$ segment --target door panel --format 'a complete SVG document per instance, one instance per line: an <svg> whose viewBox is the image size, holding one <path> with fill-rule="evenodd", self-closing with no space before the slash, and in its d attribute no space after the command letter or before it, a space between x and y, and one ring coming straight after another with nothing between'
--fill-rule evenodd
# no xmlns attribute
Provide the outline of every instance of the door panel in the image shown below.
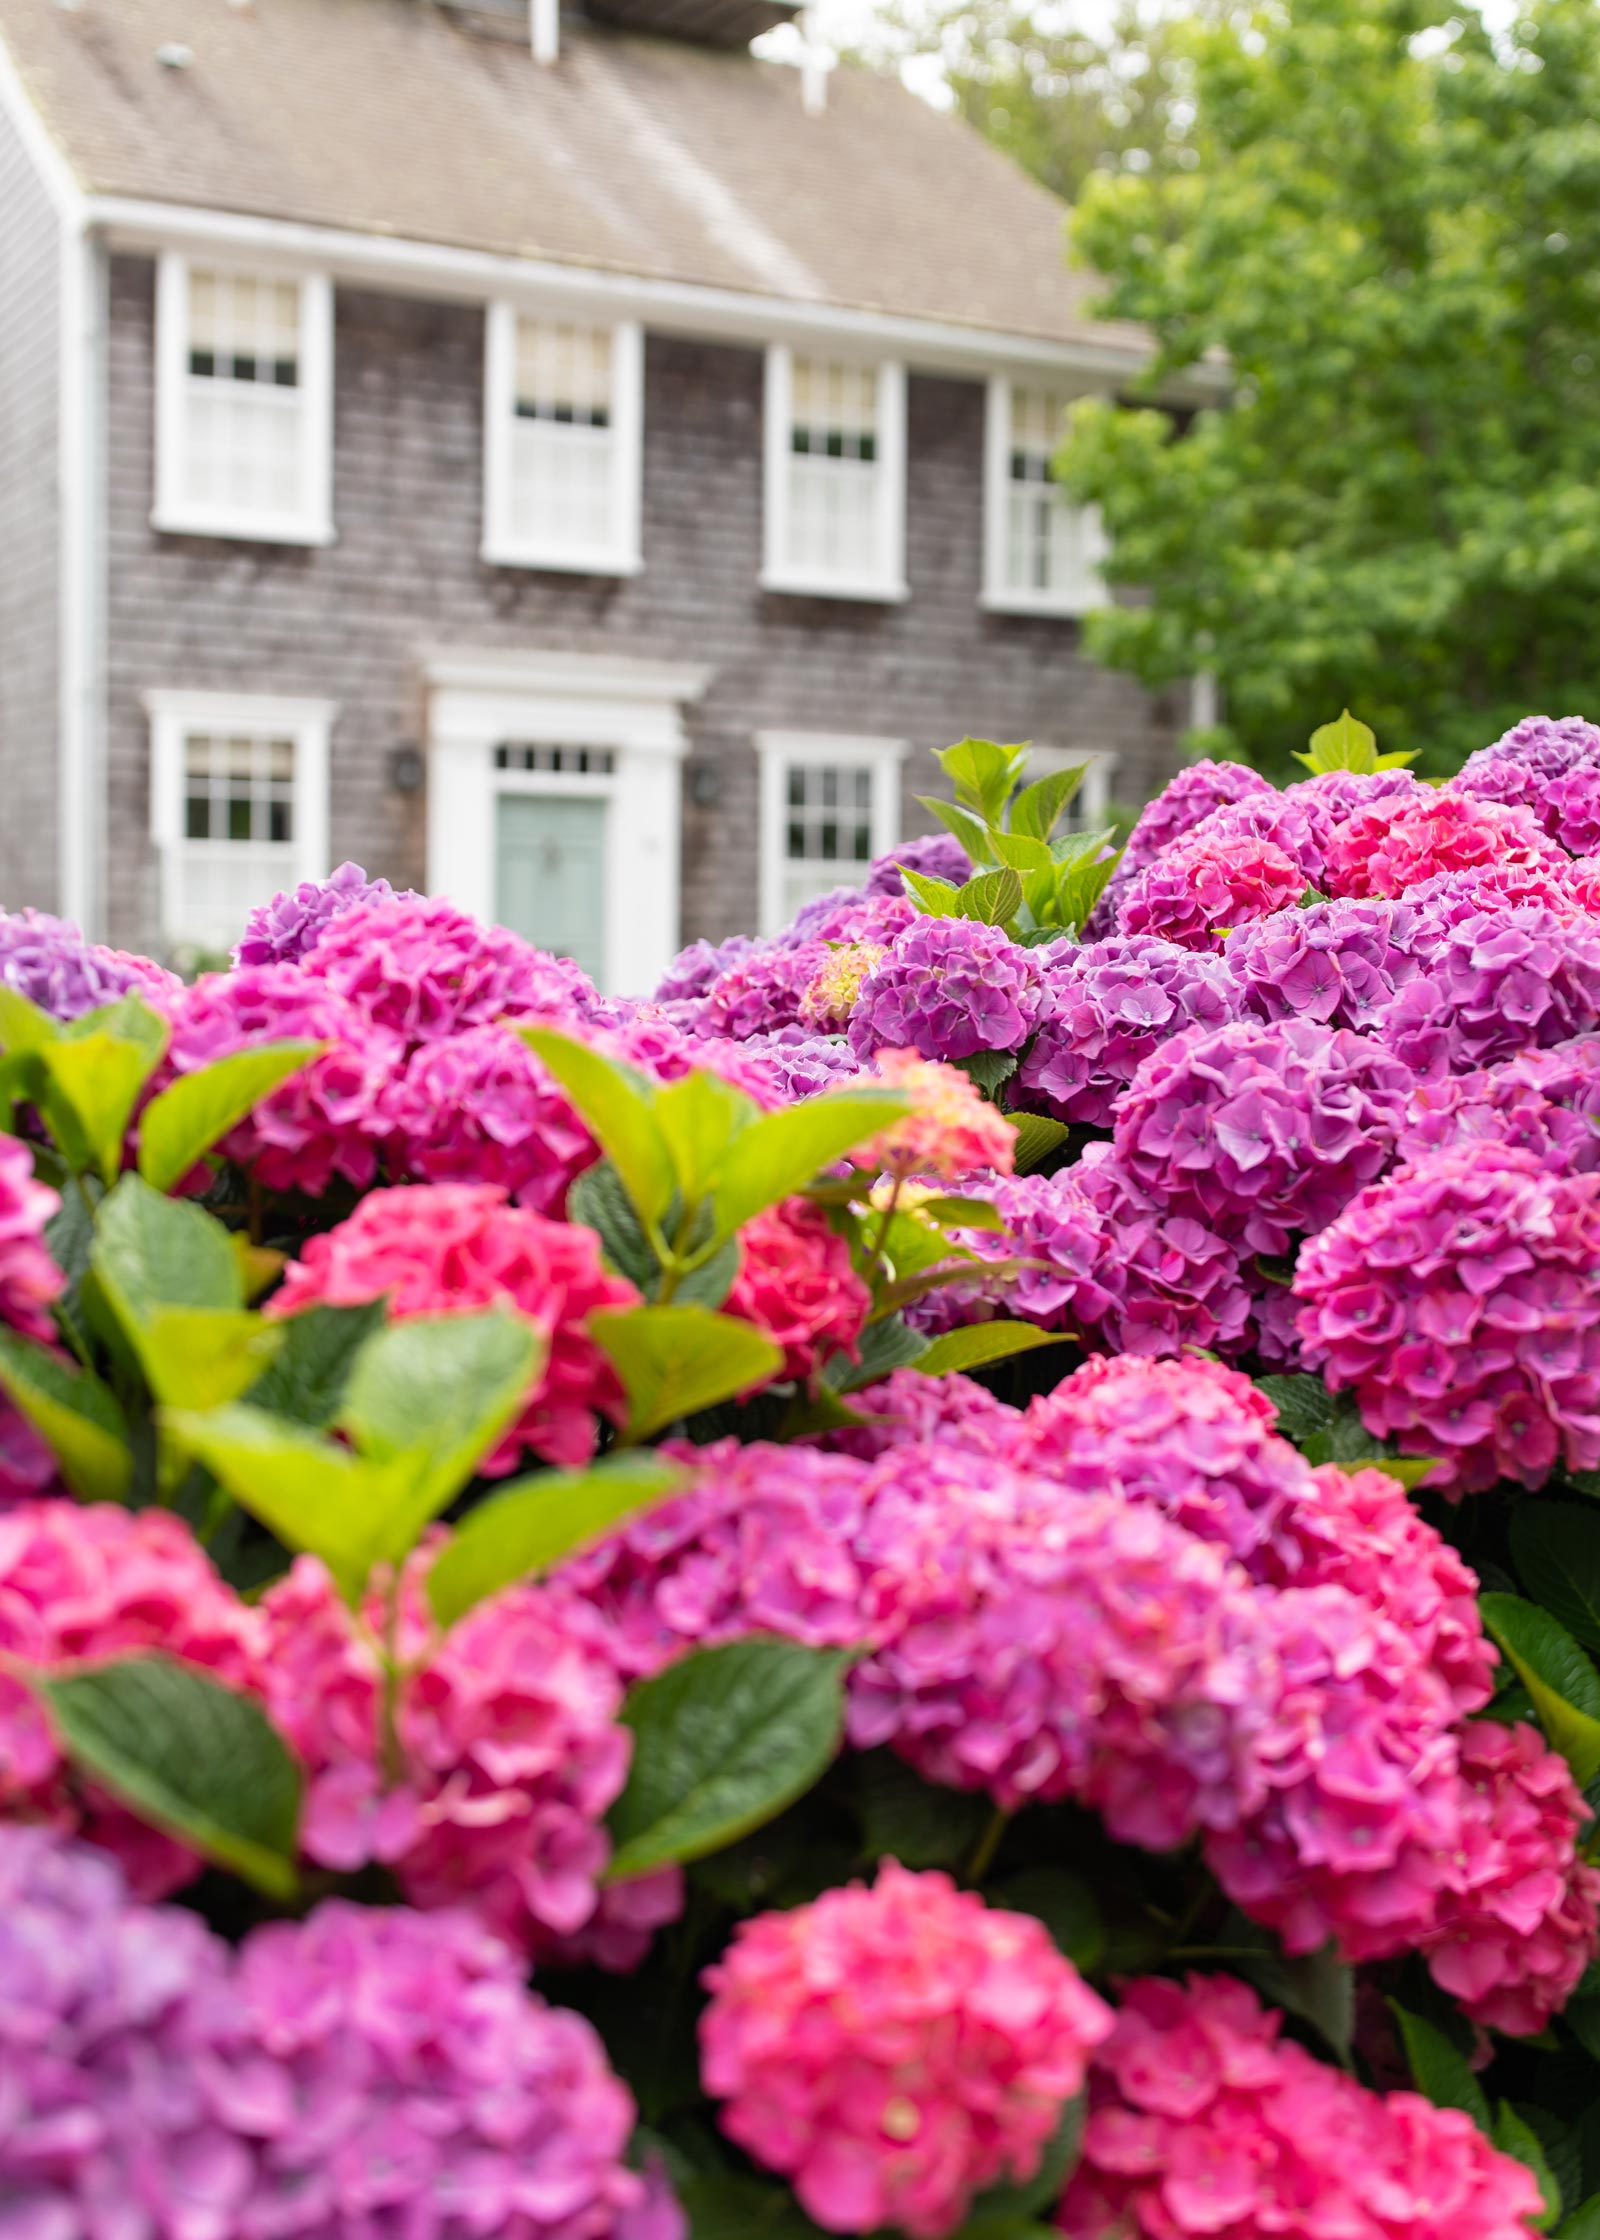
<svg viewBox="0 0 1600 2240"><path fill-rule="evenodd" d="M498 922L542 948L573 959L604 986L605 873L607 802L601 799L503 793L496 798L496 917Z"/></svg>

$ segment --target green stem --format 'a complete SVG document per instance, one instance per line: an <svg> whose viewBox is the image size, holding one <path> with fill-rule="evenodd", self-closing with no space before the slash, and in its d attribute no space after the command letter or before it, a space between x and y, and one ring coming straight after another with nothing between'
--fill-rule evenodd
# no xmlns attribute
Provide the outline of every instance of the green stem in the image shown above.
<svg viewBox="0 0 1600 2240"><path fill-rule="evenodd" d="M1001 1808L996 1806L975 1847L965 1875L966 1882L973 1887L978 1886L992 1865L1009 1826L1009 1815Z"/></svg>

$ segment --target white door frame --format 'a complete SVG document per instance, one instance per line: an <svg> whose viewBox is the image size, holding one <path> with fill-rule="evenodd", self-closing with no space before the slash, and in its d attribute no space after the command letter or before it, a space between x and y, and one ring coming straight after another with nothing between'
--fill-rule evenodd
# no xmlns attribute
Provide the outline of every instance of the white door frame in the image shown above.
<svg viewBox="0 0 1600 2240"><path fill-rule="evenodd" d="M604 989L633 995L648 993L680 945L681 766L688 744L680 710L701 697L711 678L707 668L595 655L439 653L425 658L424 675L430 693L427 887L487 921L495 916L496 806L502 793L607 799ZM506 741L610 749L615 767L607 774L502 770L494 766L494 747Z"/></svg>

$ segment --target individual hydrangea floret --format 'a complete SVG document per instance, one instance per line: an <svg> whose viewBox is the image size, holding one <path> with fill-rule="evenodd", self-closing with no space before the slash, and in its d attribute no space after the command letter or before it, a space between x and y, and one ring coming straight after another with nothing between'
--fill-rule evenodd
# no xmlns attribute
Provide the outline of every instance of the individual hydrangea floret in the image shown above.
<svg viewBox="0 0 1600 2240"><path fill-rule="evenodd" d="M1349 899L1282 911L1233 931L1224 945L1223 960L1236 989L1236 1006L1264 1020L1299 1018L1362 1032L1373 1030L1399 990L1418 974L1432 952L1421 918L1410 904L1382 899Z"/></svg>
<svg viewBox="0 0 1600 2240"><path fill-rule="evenodd" d="M1012 1087L1018 1099L1062 1120L1095 1127L1109 1126L1116 1100L1143 1059L1173 1034L1191 1026L1218 1027L1237 1014L1240 997L1225 962L1152 936L1112 939L1049 951L1044 974L1044 998L1036 1033Z"/></svg>
<svg viewBox="0 0 1600 2240"><path fill-rule="evenodd" d="M1378 1024L1377 1035L1420 1076L1468 1071L1537 1047L1546 1047L1592 1031L1600 1021L1600 922L1531 903L1476 911L1437 931L1426 969L1400 991Z"/></svg>
<svg viewBox="0 0 1600 2240"><path fill-rule="evenodd" d="M803 1381L835 1351L858 1358L860 1335L873 1306L872 1292L854 1269L848 1239L832 1228L823 1207L792 1197L755 1215L738 1233L739 1270L723 1304L723 1312L753 1324L783 1352L782 1378Z"/></svg>
<svg viewBox="0 0 1600 2240"><path fill-rule="evenodd" d="M435 1184L374 1191L346 1221L308 1241L265 1311L283 1317L319 1304L354 1306L384 1299L391 1319L508 1308L530 1319L549 1348L520 1417L479 1467L491 1475L511 1470L525 1446L555 1464L587 1461L596 1446L596 1413L621 1421L624 1396L614 1371L585 1326L591 1312L636 1305L639 1296L630 1284L605 1272L595 1232L508 1204L504 1190L494 1185Z"/></svg>
<svg viewBox="0 0 1600 2240"><path fill-rule="evenodd" d="M1421 801L1404 794L1360 810L1336 828L1329 846L1326 868L1328 891L1337 896L1403 896L1421 883L1440 874L1491 865L1532 869L1547 865L1558 872L1566 860L1529 811L1450 793L1430 792Z"/></svg>
<svg viewBox="0 0 1600 2240"><path fill-rule="evenodd" d="M171 1009L172 1033L165 1064L175 1076L189 1075L266 1042L299 1039L328 1045L319 1055L269 1091L219 1147L268 1189L322 1196L336 1178L361 1188L371 1183L387 1123L381 1106L400 1050L392 1034L375 1026L359 1007L292 964L267 964L205 976L181 993Z"/></svg>
<svg viewBox="0 0 1600 2240"><path fill-rule="evenodd" d="M180 980L153 961L89 943L75 925L27 907L18 913L0 912L0 982L61 1021L67 1021L113 1003L128 993L138 994L159 1009L182 989Z"/></svg>
<svg viewBox="0 0 1600 2240"><path fill-rule="evenodd" d="M863 892L869 897L901 897L905 891L902 869L909 869L922 876L960 887L973 875L973 867L964 848L951 833L939 832L902 842L887 853L872 860Z"/></svg>
<svg viewBox="0 0 1600 2240"><path fill-rule="evenodd" d="M1137 874L1125 888L1118 908L1116 930L1124 936L1154 935L1189 950L1217 949L1232 928L1275 913L1300 899L1307 881L1294 859L1275 843L1252 834L1222 835L1212 844L1200 830L1190 833Z"/></svg>
<svg viewBox="0 0 1600 2240"><path fill-rule="evenodd" d="M702 2079L728 2135L758 2161L788 2177L805 2211L828 2232L867 2233L887 2227L921 2240L939 2240L960 2224L975 2194L1000 2181L1025 2183L1035 2175L1066 2104L1082 2087L1089 2055L1111 2033L1112 2015L1034 1917L990 1908L939 1872L911 1873L890 1860L870 1890L858 1885L830 1890L809 1905L744 1920L723 1960L704 1973L710 2000L700 2022Z"/></svg>
<svg viewBox="0 0 1600 2240"><path fill-rule="evenodd" d="M1259 1255L1284 1255L1297 1236L1315 1233L1389 1163L1414 1083L1408 1068L1369 1040L1350 1031L1293 1019L1266 1023L1244 1019L1214 1030L1192 1029L1168 1041L1143 1063L1118 1105L1113 1143L1123 1171L1169 1215L1192 1218Z"/></svg>
<svg viewBox="0 0 1600 2240"><path fill-rule="evenodd" d="M325 925L302 959L303 970L345 996L373 1021L409 1047L508 1018L565 1020L584 1017L596 999L593 984L573 960L551 956L504 929L486 926L445 901L396 896L354 905Z"/></svg>
<svg viewBox="0 0 1600 2240"><path fill-rule="evenodd" d="M1001 928L966 919L922 917L900 934L863 983L848 1033L852 1048L864 1059L881 1049L913 1049L924 1058L955 1062L985 1052L1007 1053L1019 1048L1031 1032L1042 1002L1041 969L1035 953L1014 944Z"/></svg>
<svg viewBox="0 0 1600 2240"><path fill-rule="evenodd" d="M262 1622L219 1577L187 1526L169 1511L45 1499L0 1511L0 1815L42 1819L61 1829L79 1829L116 1854L138 1893L161 1896L192 1877L200 1863L189 1849L135 1819L102 1792L72 1779L44 1709L23 1678L25 1671L159 1650L239 1689L257 1689L264 1646Z"/></svg>
<svg viewBox="0 0 1600 2240"><path fill-rule="evenodd" d="M921 1057L911 1049L879 1048L871 1062L874 1083L909 1096L913 1109L871 1140L856 1156L859 1165L877 1168L889 1176L925 1176L956 1184L977 1173L1010 1174L1015 1157L1015 1127L981 1096L960 1068Z"/></svg>
<svg viewBox="0 0 1600 2240"><path fill-rule="evenodd" d="M1523 2240L1543 2209L1538 2185L1525 2164L1496 2149L1468 2115L1403 2091L1381 2096L1280 2035L1281 2016L1261 2008L1253 1991L1229 1977L1189 1977L1186 1984L1146 1977L1123 1987L1114 2034L1094 2059L1082 2156L1055 2219L1070 2240L1326 2240L1335 2233L1380 2240Z"/></svg>
<svg viewBox="0 0 1600 2240"><path fill-rule="evenodd" d="M383 1106L391 1174L406 1180L494 1184L515 1202L551 1216L563 1212L570 1183L598 1159L598 1148L566 1095L524 1040L508 1027L484 1026L419 1046L386 1093Z"/></svg>
<svg viewBox="0 0 1600 2240"><path fill-rule="evenodd" d="M326 880L302 882L293 889L279 893L250 912L243 935L231 954L236 968L298 962L330 922L355 906L390 899L395 891L385 879L369 880L362 866L346 860ZM403 899L417 900L408 893Z"/></svg>

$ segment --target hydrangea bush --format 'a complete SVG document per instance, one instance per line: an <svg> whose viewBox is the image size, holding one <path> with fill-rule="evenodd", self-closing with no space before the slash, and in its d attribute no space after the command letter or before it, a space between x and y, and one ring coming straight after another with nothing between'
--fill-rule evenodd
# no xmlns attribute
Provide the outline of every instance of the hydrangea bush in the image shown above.
<svg viewBox="0 0 1600 2240"><path fill-rule="evenodd" d="M968 739L942 755L941 833L907 842L769 938L694 943L648 996L603 996L574 964L349 866L254 913L231 966L192 984L29 911L0 924L0 2240L888 2240L1596 2240L1600 2219L1600 913L1600 729L1530 718L1436 790L1347 717L1317 732L1296 785L1197 763L1144 810L1122 855L1108 833L1061 829L1076 774L1027 779L1025 750Z"/></svg>

